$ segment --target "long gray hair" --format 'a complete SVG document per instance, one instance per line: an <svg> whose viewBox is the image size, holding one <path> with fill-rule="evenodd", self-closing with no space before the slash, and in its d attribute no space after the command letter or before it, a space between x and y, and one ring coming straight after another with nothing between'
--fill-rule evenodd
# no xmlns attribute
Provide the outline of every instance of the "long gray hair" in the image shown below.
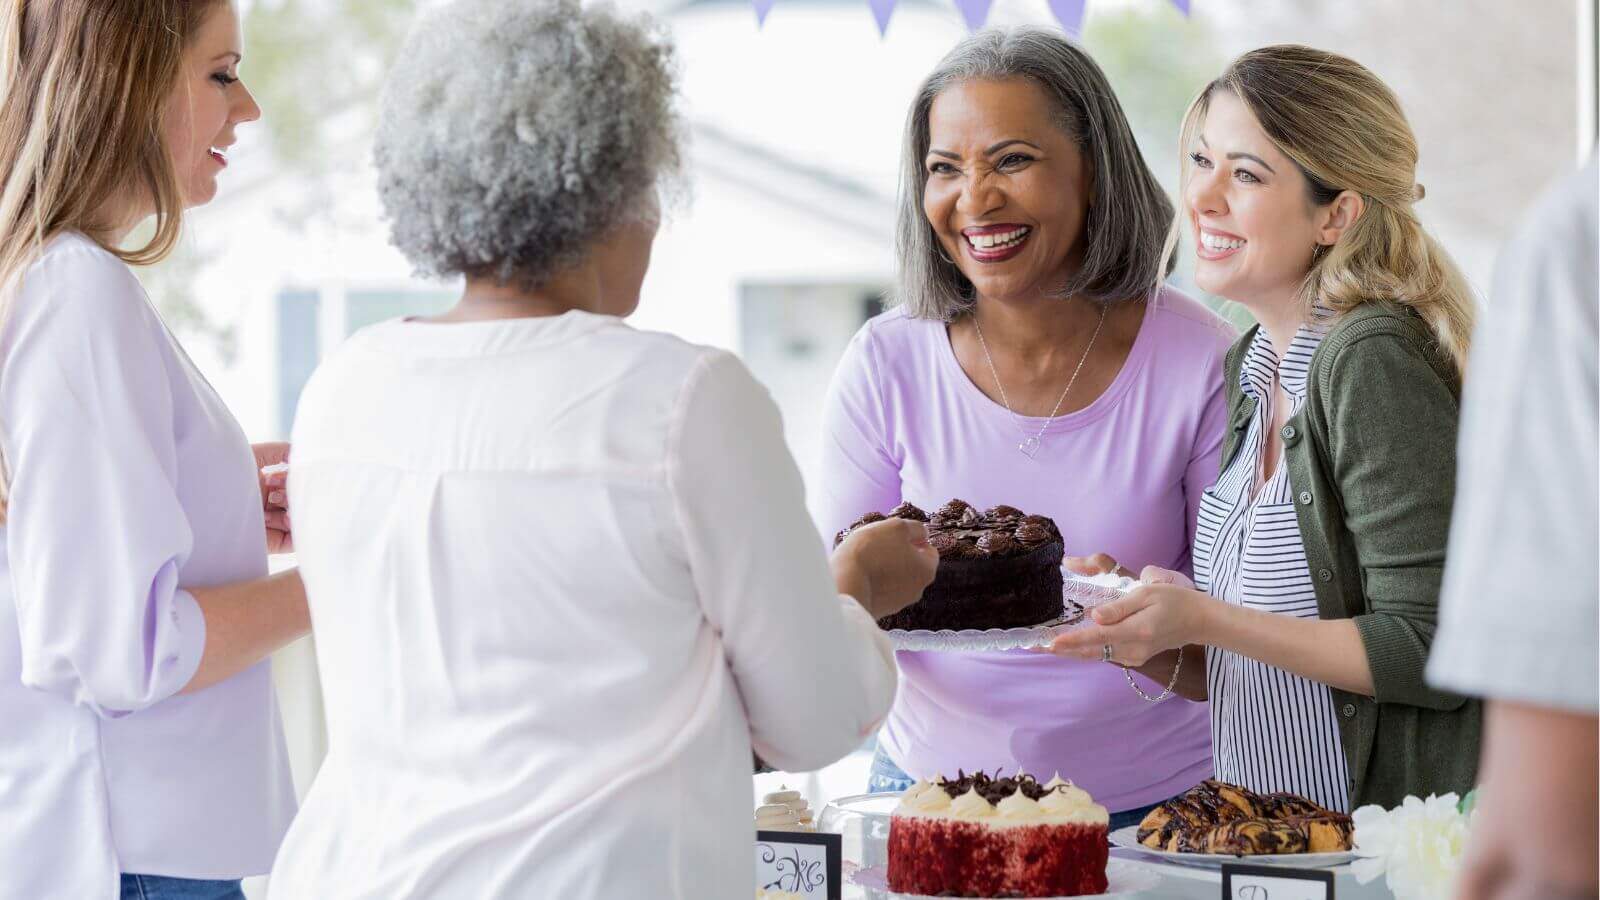
<svg viewBox="0 0 1600 900"><path fill-rule="evenodd" d="M922 85L907 117L898 203L896 298L914 317L948 321L970 308L976 300L972 284L943 253L922 206L928 175L924 162L930 146L930 113L934 100L952 84L973 80L1028 79L1041 87L1056 111L1060 128L1078 144L1094 173L1084 229L1084 258L1081 267L1052 293L1062 297L1077 296L1099 302L1144 298L1171 272L1176 255L1164 251L1164 240L1174 207L1145 162L1124 113L1101 69L1086 53L1059 34L1039 28L987 29L960 42L940 63Z"/></svg>

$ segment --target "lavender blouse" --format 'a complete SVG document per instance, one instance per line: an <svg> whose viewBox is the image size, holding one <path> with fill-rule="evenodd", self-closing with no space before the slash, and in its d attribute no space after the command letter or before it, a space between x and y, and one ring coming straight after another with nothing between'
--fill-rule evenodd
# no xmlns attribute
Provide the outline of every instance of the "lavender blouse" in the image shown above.
<svg viewBox="0 0 1600 900"><path fill-rule="evenodd" d="M909 318L900 309L883 314L861 328L840 363L827 400L821 485L814 502L820 529L829 536L869 510L886 511L903 499L930 510L955 497L983 508L1004 503L1056 520L1071 556L1106 552L1136 572L1148 563L1187 572L1201 493L1216 479L1226 415L1220 367L1234 330L1198 302L1168 287L1152 298L1128 360L1109 388L1088 407L1050 422L1034 459L1019 454L1019 424L969 380L954 356L944 323ZM1207 707L1176 698L1152 705L1136 696L1117 667L1019 651L1006 653L900 652L901 690L879 740L894 762L916 778L999 767L1076 780L1114 812L1170 798L1212 772ZM1020 417L1030 436L1046 420Z"/></svg>
<svg viewBox="0 0 1600 900"><path fill-rule="evenodd" d="M11 493L0 548L0 635L0 898L117 898L120 872L192 878L233 878L267 872L294 810L294 795L266 661L207 690L177 696L198 667L206 640L204 619L188 589L263 577L267 571L261 500L250 447L240 427L163 325L128 266L80 234L54 238L5 299L9 308L0 341L0 428Z"/></svg>

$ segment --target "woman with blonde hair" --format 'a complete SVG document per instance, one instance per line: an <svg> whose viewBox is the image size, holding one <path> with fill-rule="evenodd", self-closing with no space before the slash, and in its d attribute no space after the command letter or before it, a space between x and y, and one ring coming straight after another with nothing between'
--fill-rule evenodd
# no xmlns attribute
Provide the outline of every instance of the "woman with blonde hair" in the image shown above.
<svg viewBox="0 0 1600 900"><path fill-rule="evenodd" d="M11 898L238 898L240 877L268 871L295 805L266 656L309 628L298 575L268 576L267 551L289 548L287 515L259 468L285 459L286 445L252 445L166 328L128 267L160 261L178 240L184 209L211 200L237 127L260 113L236 74L242 52L237 13L229 0L7 0L0 23L0 437L4 467L0 559L0 659L0 896ZM122 247L133 227L154 216L154 236L135 250Z"/></svg>
<svg viewBox="0 0 1600 900"><path fill-rule="evenodd" d="M1183 210L1171 240L1186 229L1195 244L1197 284L1246 306L1259 322L1228 354L1226 374L1230 423L1220 478L1204 494L1194 550L1194 584L1169 570L1145 569L1141 588L1094 613L1097 625L1056 641L1057 653L1136 667L1158 679L1172 669L1155 655L1186 645L1204 646L1207 665L1177 679L1180 694L1210 700L1217 776L1259 791L1296 791L1336 810L1473 786L1481 724L1478 703L1428 687L1422 675L1436 625L1440 581L1453 498L1458 402L1474 302L1461 274L1415 216L1417 145L1394 94L1371 72L1343 56L1299 46L1271 46L1245 54L1202 91L1184 121Z"/></svg>

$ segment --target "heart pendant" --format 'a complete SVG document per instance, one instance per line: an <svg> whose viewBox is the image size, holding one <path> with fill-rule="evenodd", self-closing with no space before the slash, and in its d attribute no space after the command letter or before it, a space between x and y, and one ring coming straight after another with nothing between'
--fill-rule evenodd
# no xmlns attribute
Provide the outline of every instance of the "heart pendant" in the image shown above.
<svg viewBox="0 0 1600 900"><path fill-rule="evenodd" d="M1040 448L1041 444L1040 439L1036 436L1031 436L1024 439L1018 446L1019 452L1031 459L1035 457Z"/></svg>

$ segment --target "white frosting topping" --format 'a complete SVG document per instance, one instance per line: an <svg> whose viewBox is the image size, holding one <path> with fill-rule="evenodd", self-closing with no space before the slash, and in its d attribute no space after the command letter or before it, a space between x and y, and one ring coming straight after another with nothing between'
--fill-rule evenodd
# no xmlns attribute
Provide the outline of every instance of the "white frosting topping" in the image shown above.
<svg viewBox="0 0 1600 900"><path fill-rule="evenodd" d="M995 808L974 789L957 797L950 805L950 815L955 818L964 819L975 819L991 817L995 814Z"/></svg>
<svg viewBox="0 0 1600 900"><path fill-rule="evenodd" d="M1087 792L1077 786L1069 785L1052 791L1039 800L1040 808L1053 820L1091 824L1109 824L1109 813L1106 808L1095 803Z"/></svg>
<svg viewBox="0 0 1600 900"><path fill-rule="evenodd" d="M755 815L755 823L758 830L803 830L806 823L792 808L785 804L767 804L757 808Z"/></svg>
<svg viewBox="0 0 1600 900"><path fill-rule="evenodd" d="M916 782L905 792L895 814L918 817L949 818L968 820L991 819L993 827L1074 824L1109 824L1109 814L1105 807L1095 803L1088 792L1057 775L1046 785L1047 791L1037 802L1019 791L992 804L974 789L952 799L942 782Z"/></svg>
<svg viewBox="0 0 1600 900"><path fill-rule="evenodd" d="M939 813L951 809L951 800L948 794L943 788L936 785L930 785L911 800L902 800L902 806L907 806L916 811L926 813Z"/></svg>
<svg viewBox="0 0 1600 900"><path fill-rule="evenodd" d="M758 829L769 830L810 830L813 820L812 814L808 803L798 791L790 790L785 787L776 792L766 794L763 798L763 803L756 811L756 825Z"/></svg>
<svg viewBox="0 0 1600 900"><path fill-rule="evenodd" d="M1019 820L1038 820L1044 818L1045 813L1038 802L1029 798L1020 791L1004 798L995 807L997 813L1003 818Z"/></svg>

